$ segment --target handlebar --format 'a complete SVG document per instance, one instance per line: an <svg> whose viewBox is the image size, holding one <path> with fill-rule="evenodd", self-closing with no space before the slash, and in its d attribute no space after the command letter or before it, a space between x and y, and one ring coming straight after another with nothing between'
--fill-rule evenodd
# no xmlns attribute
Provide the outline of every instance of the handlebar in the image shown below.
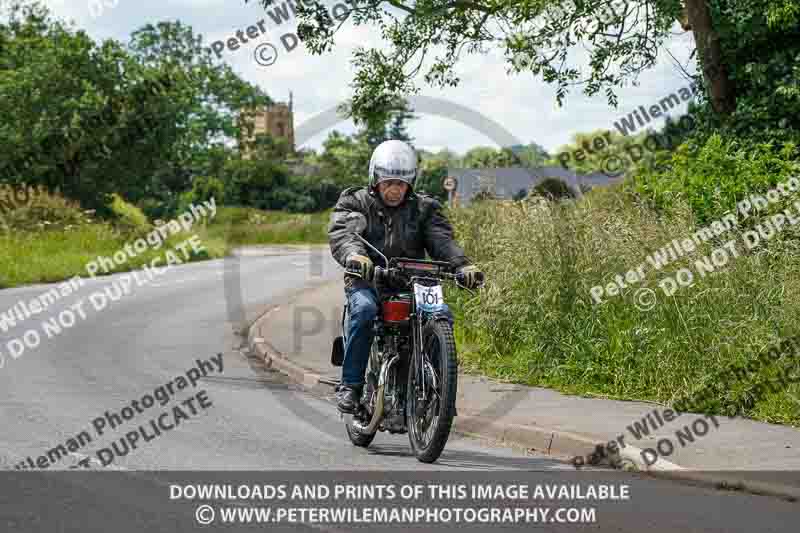
<svg viewBox="0 0 800 533"><path fill-rule="evenodd" d="M463 284L463 275L452 273L453 267L450 263L438 261L430 261L405 258L393 258L390 262L384 254L360 235L360 231L355 231L351 234L371 249L383 259L388 268L375 266L375 281L386 282L390 284L398 277L408 275L407 269L424 272L425 275L420 277L437 277L441 279L453 280L461 287L466 288ZM481 273L478 280L477 287L483 287L485 283L485 276ZM352 273L360 276L360 273ZM392 264L399 266L391 267ZM413 274L408 277L414 277Z"/></svg>
<svg viewBox="0 0 800 533"><path fill-rule="evenodd" d="M408 286L413 278L430 278L442 280L455 281L459 287L466 288L464 284L465 279L463 274L455 272L455 266L448 262L414 259L406 258L394 258L387 262L389 267L374 266L374 282L396 287ZM484 286L485 278L481 272L478 278L477 287ZM350 273L360 277L360 272L348 272Z"/></svg>
<svg viewBox="0 0 800 533"><path fill-rule="evenodd" d="M402 280L403 284L407 284L410 277L414 277L407 269L395 267L391 268L384 268L379 266L375 266L375 281L391 285L398 285L398 281ZM455 281L457 285L463 286L465 280L463 274L440 270L436 272L426 273L423 276L428 277L451 281ZM479 287L484 285L485 279L482 272L477 283Z"/></svg>
<svg viewBox="0 0 800 533"><path fill-rule="evenodd" d="M408 276L408 270L396 267L392 268L384 268L379 266L375 266L375 277L376 281L388 281L401 276ZM432 273L426 276L428 277L459 281L464 276L449 272L441 272Z"/></svg>

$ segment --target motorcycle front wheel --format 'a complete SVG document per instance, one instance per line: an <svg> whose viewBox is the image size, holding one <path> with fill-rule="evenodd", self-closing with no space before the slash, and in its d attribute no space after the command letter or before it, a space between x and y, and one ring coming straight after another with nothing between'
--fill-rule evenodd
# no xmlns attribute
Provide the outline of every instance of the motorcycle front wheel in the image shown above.
<svg viewBox="0 0 800 533"><path fill-rule="evenodd" d="M418 366L418 361L412 356L409 365L406 408L406 414L409 440L413 451L418 460L425 463L434 463L442 452L448 440L456 408L458 362L452 326L446 319L435 319L430 321L422 328L422 351L425 364L421 372ZM421 379L425 380L424 395Z"/></svg>
<svg viewBox="0 0 800 533"><path fill-rule="evenodd" d="M356 446L365 448L369 446L375 437L375 433L371 434L363 433L351 424L346 424L346 431L349 438L352 443Z"/></svg>
<svg viewBox="0 0 800 533"><path fill-rule="evenodd" d="M345 424L347 434L351 442L356 446L366 448L371 444L377 432L371 434L363 432L353 425L353 420L352 419ZM365 397L372 393L368 384L365 387ZM362 402L364 401L362 397Z"/></svg>

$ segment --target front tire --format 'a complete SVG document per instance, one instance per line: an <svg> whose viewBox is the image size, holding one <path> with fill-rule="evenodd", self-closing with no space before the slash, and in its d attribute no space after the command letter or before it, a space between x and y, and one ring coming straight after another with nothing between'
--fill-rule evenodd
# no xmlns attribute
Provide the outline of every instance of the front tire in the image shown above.
<svg viewBox="0 0 800 533"><path fill-rule="evenodd" d="M406 412L409 441L417 459L424 463L434 463L442 452L448 439L456 409L457 383L458 368L456 346L451 323L445 319L432 319L423 327L421 352L426 355L434 373L433 380L428 372L426 383L427 399L421 397L422 387L417 378L419 374L416 358L412 355L408 374ZM437 384L434 395L432 383L435 379Z"/></svg>
<svg viewBox="0 0 800 533"><path fill-rule="evenodd" d="M377 430L371 434L364 433L359 430L350 423L346 423L345 426L347 434L351 442L356 446L365 448L369 446L377 434ZM359 405L356 409L363 409L364 402L370 402L370 398L375 392L368 379L365 384L361 399L359 397ZM371 350L371 354L367 370L368 375L372 374L372 368L374 364L373 356L375 352L375 344L373 343Z"/></svg>
<svg viewBox="0 0 800 533"><path fill-rule="evenodd" d="M368 447L376 436L377 432L370 434L362 432L353 425L351 418L351 422L345 424L346 431L349 438L354 445L360 447ZM366 396L372 393L368 384L365 384L365 388L364 395ZM358 403L363 404L363 397ZM362 409L361 404L356 409Z"/></svg>
<svg viewBox="0 0 800 533"><path fill-rule="evenodd" d="M365 448L369 446L377 433L369 434L362 433L351 424L346 424L346 431L351 442L356 446Z"/></svg>

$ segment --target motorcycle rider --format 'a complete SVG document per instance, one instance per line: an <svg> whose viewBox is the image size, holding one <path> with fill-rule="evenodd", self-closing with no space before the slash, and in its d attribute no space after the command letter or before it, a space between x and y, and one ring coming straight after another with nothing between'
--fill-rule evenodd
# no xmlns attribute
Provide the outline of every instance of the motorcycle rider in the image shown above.
<svg viewBox="0 0 800 533"><path fill-rule="evenodd" d="M400 140L388 140L376 147L370 159L368 187L352 187L343 191L333 211L328 232L331 251L336 261L347 269L345 276L345 292L349 317L341 383L337 391L338 409L345 413L353 413L358 403L363 385L373 336L372 325L378 310L378 296L372 285L375 261L383 264L382 259L355 237L347 226L348 216L363 215L367 221L367 228L362 236L389 259L396 257L424 259L426 251L432 259L451 262L463 278L462 284L470 288L476 287L482 277L480 270L469 263L462 248L454 241L452 227L441 211L442 205L434 198L414 192L413 188L418 174L417 155L412 147Z"/></svg>

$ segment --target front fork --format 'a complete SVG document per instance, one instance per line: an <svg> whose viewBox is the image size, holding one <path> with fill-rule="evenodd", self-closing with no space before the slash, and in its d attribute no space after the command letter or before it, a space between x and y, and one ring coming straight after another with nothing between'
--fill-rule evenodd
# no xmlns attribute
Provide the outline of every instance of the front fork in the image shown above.
<svg viewBox="0 0 800 533"><path fill-rule="evenodd" d="M415 309L413 314L414 330L414 341L413 345L414 371L415 375L414 384L414 389L412 392L415 396L415 410L419 410L416 399L417 388L421 387L423 406L427 405L428 398L427 381L425 377L426 366L431 365L425 358L423 347L423 329L426 317L422 311ZM419 413L413 413L416 418ZM435 374L432 373L433 378L435 381Z"/></svg>

